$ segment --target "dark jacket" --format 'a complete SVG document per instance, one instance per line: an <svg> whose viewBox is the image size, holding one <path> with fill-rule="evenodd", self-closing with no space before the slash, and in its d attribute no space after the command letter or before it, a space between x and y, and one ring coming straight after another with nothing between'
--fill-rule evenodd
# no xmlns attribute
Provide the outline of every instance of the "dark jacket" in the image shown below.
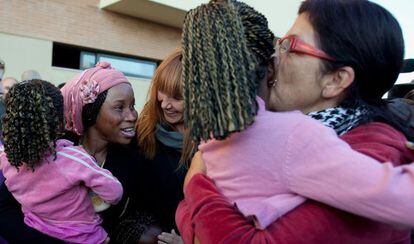
<svg viewBox="0 0 414 244"><path fill-rule="evenodd" d="M391 112L394 117L398 120L402 122L403 125L405 125L406 133L406 137L410 140L414 140L414 101L409 99L400 98L396 98L387 101L387 107Z"/></svg>
<svg viewBox="0 0 414 244"><path fill-rule="evenodd" d="M23 215L20 204L16 201L12 195L8 190L5 184L1 184L0 187L0 236L5 239L10 243L63 243L63 242L43 234L40 232L26 225L23 220Z"/></svg>
<svg viewBox="0 0 414 244"><path fill-rule="evenodd" d="M183 199L183 192L182 192L185 175L187 170L183 167L179 167L181 152L173 148L166 146L159 142L157 143L157 153L153 159L149 159L140 153L139 158L140 165L138 181L138 189L135 201L138 209L140 211L152 214L155 218L158 225L163 231L170 232L173 228L177 230L175 223L175 212L179 202Z"/></svg>
<svg viewBox="0 0 414 244"><path fill-rule="evenodd" d="M110 145L108 149L107 156L105 163L104 168L109 170L122 184L124 192L121 201L116 205L101 213L103 220L103 226L110 236L125 213L126 209L131 202L131 196L135 194L137 185L136 180L138 176L139 168L138 170L139 162L136 144L137 143L133 142L129 146L121 145Z"/></svg>

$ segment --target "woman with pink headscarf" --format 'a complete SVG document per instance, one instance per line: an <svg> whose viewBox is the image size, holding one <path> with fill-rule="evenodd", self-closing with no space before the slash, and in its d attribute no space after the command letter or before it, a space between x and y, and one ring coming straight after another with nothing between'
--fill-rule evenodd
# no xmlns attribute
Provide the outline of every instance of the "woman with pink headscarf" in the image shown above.
<svg viewBox="0 0 414 244"><path fill-rule="evenodd" d="M110 207L101 197L105 199L101 193L99 198L91 191L78 201L90 204L92 200L94 206L82 214L95 216L97 226L102 222L100 215L108 221L103 221L103 227L109 232L116 226L117 222L128 202L128 197L132 187L128 180L132 178L128 174L135 171L131 168L134 164L133 151L128 147L135 135L134 127L137 117L137 113L134 108L134 97L131 85L122 73L112 68L110 64L105 62L100 62L93 68L86 70L66 83L62 90L64 101L64 110L66 137L71 139L74 143L65 140L70 146L75 143L75 150L68 150L67 156L78 163L80 157L89 159L89 165L82 164L84 168L77 170L75 176L95 171L110 172L117 177L124 187L124 196L116 206ZM49 242L47 238L23 225L22 221L16 221L23 217L15 212L0 211L0 235L4 236L9 242L30 242L34 243ZM71 239L61 236L51 235L59 239L72 242L86 242L79 240ZM8 201L3 198L3 188L0 198L0 210L8 209L2 205ZM83 180L73 181L73 187L82 188ZM99 239L88 243L98 243L104 241L107 235ZM100 184L92 177L87 184ZM14 223L7 230L5 225L10 222ZM75 210L80 205L72 205ZM71 213L70 208L63 212ZM40 230L44 233L50 235L50 233ZM109 201L113 204L118 201ZM64 234L70 235L70 231ZM94 212L101 212L99 215ZM68 167L68 171L73 170Z"/></svg>

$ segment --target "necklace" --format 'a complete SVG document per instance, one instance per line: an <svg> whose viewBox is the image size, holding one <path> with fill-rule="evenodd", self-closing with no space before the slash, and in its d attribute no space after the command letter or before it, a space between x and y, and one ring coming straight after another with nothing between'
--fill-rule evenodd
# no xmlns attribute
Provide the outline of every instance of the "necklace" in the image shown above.
<svg viewBox="0 0 414 244"><path fill-rule="evenodd" d="M106 157L100 166L101 168L105 168L104 167L106 161ZM98 164L99 166L99 164L96 160L95 158L95 160Z"/></svg>
<svg viewBox="0 0 414 244"><path fill-rule="evenodd" d="M104 159L102 162L103 163L99 163L97 159L94 154L91 153L83 144L79 144L79 146L83 148L88 154L89 155L93 158L95 162L99 167L103 168L106 162L106 156Z"/></svg>
<svg viewBox="0 0 414 244"><path fill-rule="evenodd" d="M109 208L110 206L111 205L102 200L102 198L92 191L89 191L89 197L91 198L92 204L96 213L101 212ZM99 163L95 156L91 154L89 150L82 144L79 144L79 146L83 148L94 160L97 165L101 168L103 168L105 164L106 160L106 156L105 158L101 164L99 164Z"/></svg>

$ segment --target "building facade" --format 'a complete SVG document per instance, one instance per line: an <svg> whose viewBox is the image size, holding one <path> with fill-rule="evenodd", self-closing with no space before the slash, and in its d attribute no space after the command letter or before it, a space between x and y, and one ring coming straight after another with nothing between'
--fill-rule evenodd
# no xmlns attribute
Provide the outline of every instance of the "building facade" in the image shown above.
<svg viewBox="0 0 414 244"><path fill-rule="evenodd" d="M180 44L182 22L187 11L208 0L68 0L0 0L0 58L6 63L5 77L10 76L20 79L21 73L26 70L31 69L38 70L43 79L50 81L57 85L67 81L83 69L100 60L110 60L129 77L133 85L138 111L142 108L147 96L147 92L151 81L151 74L158 63ZM282 1L244 0L268 16L271 27L277 35L282 35L293 22L300 0ZM283 9L279 5L283 3Z"/></svg>

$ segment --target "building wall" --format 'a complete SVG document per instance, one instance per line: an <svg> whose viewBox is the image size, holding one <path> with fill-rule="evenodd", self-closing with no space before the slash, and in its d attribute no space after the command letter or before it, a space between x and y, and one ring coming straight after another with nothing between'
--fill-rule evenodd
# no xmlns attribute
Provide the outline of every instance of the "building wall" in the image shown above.
<svg viewBox="0 0 414 244"><path fill-rule="evenodd" d="M300 4L303 0L239 0L246 3L247 3L258 11L264 14L268 20L270 29L274 32L276 36L282 37L287 32L297 16L297 12ZM151 1L170 6L187 11L198 6L199 5L208 2L207 0L151 0Z"/></svg>
<svg viewBox="0 0 414 244"><path fill-rule="evenodd" d="M0 58L6 62L6 76L12 76L18 79L23 71L29 69L39 70L43 78L57 84L68 80L80 71L55 67L52 67L52 47L53 41L119 53L161 60L180 44L181 30L177 28L171 27L124 15L100 9L98 6L99 0L0 0ZM270 26L278 36L282 36L293 22L300 0L283 1L283 7L281 0L273 1L244 0L249 4L265 14L269 21ZM149 80L130 78L133 84L136 99L137 109L141 108L145 101L148 88L150 84ZM159 2L186 10L196 7L204 0L158 0Z"/></svg>
<svg viewBox="0 0 414 244"><path fill-rule="evenodd" d="M104 10L99 9L97 0L0 0L0 32L43 39L116 52L161 60L172 50L180 44L181 30L177 28L170 27L123 15Z"/></svg>
<svg viewBox="0 0 414 244"><path fill-rule="evenodd" d="M11 76L20 80L21 73L28 69L34 69L40 72L43 78L57 85L68 80L81 71L56 67L52 67L52 51L53 41L119 53L160 60L165 57L180 44L181 30L179 29L99 9L97 0L0 0L0 59L4 60L6 64L5 76ZM150 80L128 77L133 85L136 101L136 107L139 111L145 102Z"/></svg>
<svg viewBox="0 0 414 244"><path fill-rule="evenodd" d="M6 70L4 76L5 77L11 76L19 80L20 80L22 72L28 69L33 69L39 71L43 79L51 82L57 85L72 78L77 74L81 72L80 70L68 69L51 66L52 60L52 48L53 42L49 40L43 40L39 39L0 33L0 57L6 64ZM140 111L146 99L148 88L150 84L150 80L140 79L128 77L133 86L136 102L136 109Z"/></svg>
<svg viewBox="0 0 414 244"><path fill-rule="evenodd" d="M270 1L256 0L242 0L252 6L257 10L266 16L269 23L269 28L273 31L275 35L282 38L293 24L297 16L297 14L300 4L304 0L274 0Z"/></svg>

